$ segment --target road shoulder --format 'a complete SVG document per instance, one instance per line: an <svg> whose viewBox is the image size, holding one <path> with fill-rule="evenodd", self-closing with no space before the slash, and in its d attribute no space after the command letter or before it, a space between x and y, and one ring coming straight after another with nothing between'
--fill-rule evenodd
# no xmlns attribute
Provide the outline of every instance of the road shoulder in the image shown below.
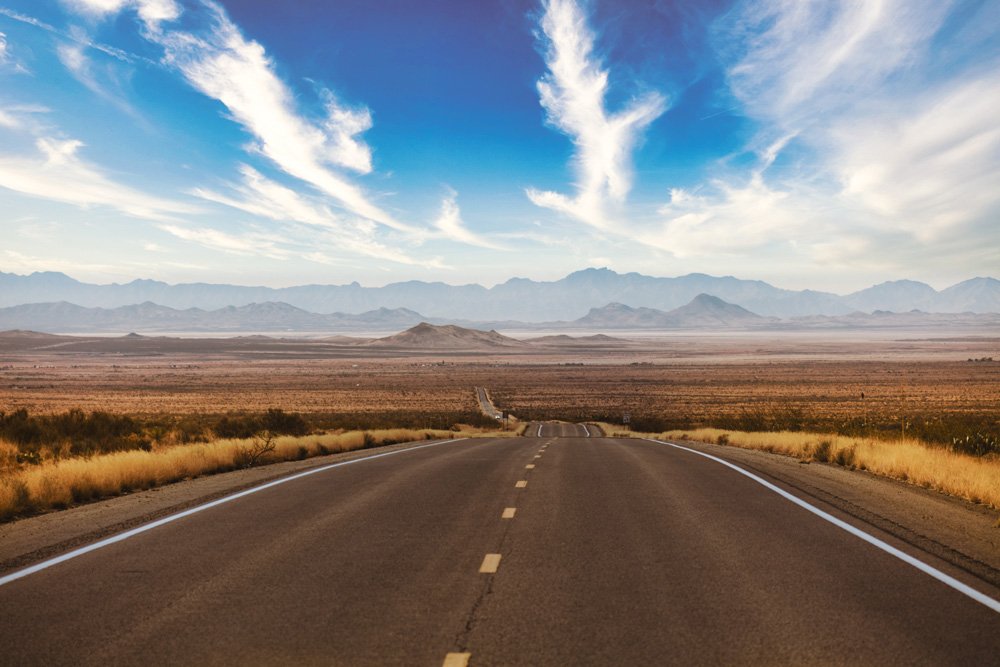
<svg viewBox="0 0 1000 667"><path fill-rule="evenodd" d="M691 441L671 441L720 458L763 476L808 501L817 501L936 557L993 585L1000 587L1000 530L997 511L937 492L865 472L822 463L804 463L796 459L766 452Z"/></svg>

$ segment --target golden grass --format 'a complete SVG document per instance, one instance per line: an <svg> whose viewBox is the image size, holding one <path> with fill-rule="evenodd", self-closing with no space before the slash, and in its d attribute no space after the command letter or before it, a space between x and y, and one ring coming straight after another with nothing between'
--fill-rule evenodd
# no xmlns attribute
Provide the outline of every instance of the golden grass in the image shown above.
<svg viewBox="0 0 1000 667"><path fill-rule="evenodd" d="M625 433L621 426L601 424L609 435L639 435L663 439L700 441L765 451L793 457L803 460L829 462L853 469L866 470L874 474L903 481L994 508L1000 510L1000 459L989 457L977 457L956 453L911 439L887 441L874 439L802 432L747 432L708 428L650 434Z"/></svg>
<svg viewBox="0 0 1000 667"><path fill-rule="evenodd" d="M72 504L166 484L184 479L241 468L252 447L261 443L260 439L222 440L206 443L174 446L152 451L127 451L85 458L64 459L0 474L0 520L49 509L66 507ZM498 434L480 432L466 426L458 431L391 429L324 434L299 437L283 436L272 439L274 449L261 456L262 463L302 459L319 455L356 450L366 447L421 440ZM0 457L7 449L0 447Z"/></svg>

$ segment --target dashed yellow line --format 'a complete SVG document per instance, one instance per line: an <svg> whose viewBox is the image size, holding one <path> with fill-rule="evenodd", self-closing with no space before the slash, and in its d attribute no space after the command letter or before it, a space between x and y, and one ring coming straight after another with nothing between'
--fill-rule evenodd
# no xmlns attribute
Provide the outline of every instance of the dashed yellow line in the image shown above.
<svg viewBox="0 0 1000 667"><path fill-rule="evenodd" d="M491 574L496 573L500 563L501 558L501 554L491 553L485 556L479 570L480 573L486 573Z"/></svg>
<svg viewBox="0 0 1000 667"><path fill-rule="evenodd" d="M534 459L539 459L541 458L541 454L538 454L534 456Z"/></svg>
<svg viewBox="0 0 1000 667"><path fill-rule="evenodd" d="M503 510L501 518L504 519L513 519L516 512L516 508L508 507Z"/></svg>
<svg viewBox="0 0 1000 667"><path fill-rule="evenodd" d="M524 488L528 485L526 480L521 480L516 482L515 487L518 488Z"/></svg>
<svg viewBox="0 0 1000 667"><path fill-rule="evenodd" d="M452 652L447 654L446 655L442 667L467 667L472 653L460 653Z"/></svg>
<svg viewBox="0 0 1000 667"><path fill-rule="evenodd" d="M536 466L533 464L529 464L524 467L527 469L534 469Z"/></svg>

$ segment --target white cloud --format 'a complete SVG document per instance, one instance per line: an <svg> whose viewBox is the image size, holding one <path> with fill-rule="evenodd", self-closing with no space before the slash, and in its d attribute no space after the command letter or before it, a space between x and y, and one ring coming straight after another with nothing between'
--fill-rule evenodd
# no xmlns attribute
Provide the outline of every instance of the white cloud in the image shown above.
<svg viewBox="0 0 1000 667"><path fill-rule="evenodd" d="M41 137L36 140L37 156L0 156L0 186L28 195L84 207L107 206L134 217L157 220L172 219L175 215L196 213L198 209L182 203L149 195L114 181L98 168L79 157L78 153L83 145L79 140L62 140L50 137Z"/></svg>
<svg viewBox="0 0 1000 667"><path fill-rule="evenodd" d="M910 231L920 242L931 243L963 226L991 219L993 227L1000 207L1000 125L997 121L997 111L1000 107L1000 75L993 75L939 86L904 100L888 109L888 113L840 120L833 123L821 141L826 141L831 155L830 166L843 185L843 198L868 210L886 225Z"/></svg>
<svg viewBox="0 0 1000 667"><path fill-rule="evenodd" d="M122 85L114 68L110 66L95 65L84 50L95 45L76 29L69 33L73 41L61 44L57 48L57 56L66 69L83 85L92 92L130 115L136 116L138 114L128 101L122 89Z"/></svg>
<svg viewBox="0 0 1000 667"><path fill-rule="evenodd" d="M231 234L214 228L185 226L178 224L162 224L158 227L163 231L183 240L193 242L209 248L233 254L249 256L259 256L273 259L284 260L289 258L293 255L289 250L283 247L284 239L273 235L254 231L242 234Z"/></svg>
<svg viewBox="0 0 1000 667"><path fill-rule="evenodd" d="M611 114L605 107L609 73L594 52L594 36L580 7L575 0L547 0L540 25L544 36L545 57L549 72L537 83L541 103L547 113L548 122L571 138L575 147L576 197L553 192L529 189L526 194L536 205L562 212L598 228L608 228L607 203L622 204L631 187L631 155L642 133L666 108L666 99L658 93L649 93L634 99L623 109Z"/></svg>
<svg viewBox="0 0 1000 667"><path fill-rule="evenodd" d="M372 125L368 109L353 109L339 103L332 93L324 93L326 117L316 123L299 114L295 107L294 96L285 83L275 73L273 64L260 43L246 39L220 6L207 3L214 22L203 37L184 31L150 30L146 36L164 46L167 62L178 69L194 88L225 105L232 117L257 139L253 149L266 157L288 174L310 184L337 201L348 211L400 231L414 231L371 202L363 190L339 174L333 167L347 168L364 174L372 170L370 148L356 137Z"/></svg>
<svg viewBox="0 0 1000 667"><path fill-rule="evenodd" d="M14 115L1 108L0 109L0 127L11 129L15 129L19 127L20 123Z"/></svg>
<svg viewBox="0 0 1000 667"><path fill-rule="evenodd" d="M457 202L457 193L452 189L442 202L441 212L434 225L442 237L446 239L484 248L499 250L506 249L501 246L469 230L462 219L460 208Z"/></svg>
<svg viewBox="0 0 1000 667"><path fill-rule="evenodd" d="M12 70L19 73L26 74L30 73L26 66L15 57L8 41L7 36L4 32L0 32L0 68Z"/></svg>
<svg viewBox="0 0 1000 667"><path fill-rule="evenodd" d="M74 11L97 18L103 18L129 8L134 8L142 20L150 27L154 27L162 21L173 21L180 17L181 11L180 6L173 0L63 0L64 4Z"/></svg>
<svg viewBox="0 0 1000 667"><path fill-rule="evenodd" d="M936 0L875 0L851 3L806 3L771 0L740 5L723 23L722 47L733 60L726 71L730 87L748 115L780 124L787 131L822 122L822 118L846 112L870 95L880 95L888 78L920 60L928 41L940 27L951 2Z"/></svg>
<svg viewBox="0 0 1000 667"><path fill-rule="evenodd" d="M417 264L416 260L405 253L387 246L375 239L375 225L369 221L355 216L345 217L334 212L320 202L267 178L251 167L242 164L240 171L243 178L242 183L229 186L235 195L226 195L204 188L198 188L192 191L195 196L267 219L299 223L323 230L321 242L363 255L405 264Z"/></svg>
<svg viewBox="0 0 1000 667"><path fill-rule="evenodd" d="M945 33L951 2L788 3L778 0L743 4L725 18L717 36L732 92L746 115L760 124L747 149L757 155L756 164L743 174L730 168L693 192L675 191L662 209L659 227L643 239L680 257L732 256L745 265L773 263L778 258L802 264L811 260L829 266L912 271L914 266L954 271L955 263L979 262L974 271L992 270L981 247L1000 247L1000 188L1000 130L994 109L1000 108L1000 65L996 52ZM794 160L777 161L791 147Z"/></svg>

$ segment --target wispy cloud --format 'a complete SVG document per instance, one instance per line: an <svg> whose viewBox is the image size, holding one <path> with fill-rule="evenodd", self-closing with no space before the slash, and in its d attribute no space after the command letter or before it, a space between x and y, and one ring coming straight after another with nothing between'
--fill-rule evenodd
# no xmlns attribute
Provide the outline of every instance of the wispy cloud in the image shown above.
<svg viewBox="0 0 1000 667"><path fill-rule="evenodd" d="M187 204L150 195L124 185L111 178L100 169L78 156L83 143L77 140L40 137L36 140L37 153L32 156L0 156L0 186L28 195L84 207L107 206L134 217L155 220L170 220L178 215L195 213L199 210Z"/></svg>
<svg viewBox="0 0 1000 667"><path fill-rule="evenodd" d="M173 21L180 17L181 9L178 3L173 0L62 0L66 5L79 13L100 18L120 12L126 9L135 9L142 20L150 27L154 27L163 21Z"/></svg>
<svg viewBox="0 0 1000 667"><path fill-rule="evenodd" d="M594 51L595 34L587 24L587 18L576 0L546 0L540 24L548 71L537 84L541 102L550 124L571 138L575 147L573 163L576 174L576 196L571 196L551 191L527 190L527 196L537 205L567 214L597 228L609 228L607 204L622 204L631 187L631 155L643 131L666 110L667 102L661 94L652 92L633 98L625 108L612 114L606 107L609 74Z"/></svg>
<svg viewBox="0 0 1000 667"><path fill-rule="evenodd" d="M372 170L370 147L357 137L372 126L370 112L364 108L355 108L342 104L331 91L322 91L325 116L317 120L306 117L296 108L295 96L275 72L273 63L260 43L247 39L218 4L205 2L212 19L210 25L199 33L174 30L163 24L154 24L145 35L164 48L167 63L176 68L194 88L223 104L234 119L255 138L254 151L269 159L284 172L317 188L352 213L400 231L412 231L412 227L399 221L371 201L364 191L338 172L337 167L365 174Z"/></svg>
<svg viewBox="0 0 1000 667"><path fill-rule="evenodd" d="M60 44L56 50L59 60L72 76L89 90L133 117L138 117L138 113L128 101L119 74L114 67L102 65L96 66L86 52L86 48L93 45L77 30L72 30L73 41ZM129 67L117 62L118 67Z"/></svg>
<svg viewBox="0 0 1000 667"><path fill-rule="evenodd" d="M262 45L246 37L218 3L205 0L202 14L209 19L192 28L192 20L180 26L182 8L171 0L72 0L71 6L82 13L103 17L128 9L136 10L145 23L144 37L164 48L164 62L182 75L193 88L224 105L230 117L241 125L254 139L249 150L266 158L287 174L308 184L329 197L347 212L400 232L418 234L421 230L398 219L373 202L371 196L344 174L344 170L368 175L373 169L371 148L359 137L372 126L372 115L366 107L344 104L331 90L319 89L323 113L311 118L298 108L295 94L277 74L273 62Z"/></svg>
<svg viewBox="0 0 1000 667"><path fill-rule="evenodd" d="M4 32L0 32L0 69L6 69L21 73L29 73L29 71L22 62L13 56L13 50L9 45L7 37Z"/></svg>
<svg viewBox="0 0 1000 667"><path fill-rule="evenodd" d="M440 216L434 221L434 226L438 231L439 236L449 240L480 247L497 250L507 249L501 245L471 231L462 220L460 208L457 201L457 192L449 189L448 194L442 202Z"/></svg>
<svg viewBox="0 0 1000 667"><path fill-rule="evenodd" d="M61 30L49 24L34 17L0 7L0 14L16 21L33 26L83 46L94 49L123 62L132 63L140 61L151 62L143 58L135 55L118 48L102 43L93 41L86 33L79 29L72 29L67 31Z"/></svg>
<svg viewBox="0 0 1000 667"><path fill-rule="evenodd" d="M726 72L732 94L740 101L744 113L779 124L788 132L821 122L821 118L846 112L870 96L881 94L886 80L907 67L918 63L924 54L930 38L939 30L948 10L950 2L918 0L876 0L853 3L790 3L778 0L751 3L743 2L718 25L720 49L730 62Z"/></svg>
<svg viewBox="0 0 1000 667"><path fill-rule="evenodd" d="M205 188L196 188L192 192L195 196L260 217L276 221L290 222L317 228L323 232L319 241L366 256L407 264L418 263L407 254L377 241L375 237L376 227L371 221L353 216L341 215L332 211L316 198L309 197L266 177L248 165L241 165L242 183L229 185L230 194L224 194Z"/></svg>
<svg viewBox="0 0 1000 667"><path fill-rule="evenodd" d="M745 114L759 125L746 149L757 156L754 168L742 173L730 166L694 192L676 191L661 211L661 225L644 240L679 256L731 254L769 264L777 257L828 262L840 267L875 267L892 272L915 264L947 266L960 257L983 261L982 244L1000 248L1000 191L993 184L1000 182L1000 131L994 110L1000 107L1000 63L996 51L946 33L954 4L947 2L788 3L777 0L742 4L718 26L717 40L731 91ZM795 157L782 164L778 158L789 151ZM988 20L981 16L966 16L968 22ZM956 45L946 50L938 45L942 40Z"/></svg>
<svg viewBox="0 0 1000 667"><path fill-rule="evenodd" d="M160 229L178 238L210 248L233 254L248 256L258 256L273 259L284 260L293 256L290 251L282 247L284 239L274 235L256 231L239 234L228 233L215 228L190 226L178 224L160 224Z"/></svg>

